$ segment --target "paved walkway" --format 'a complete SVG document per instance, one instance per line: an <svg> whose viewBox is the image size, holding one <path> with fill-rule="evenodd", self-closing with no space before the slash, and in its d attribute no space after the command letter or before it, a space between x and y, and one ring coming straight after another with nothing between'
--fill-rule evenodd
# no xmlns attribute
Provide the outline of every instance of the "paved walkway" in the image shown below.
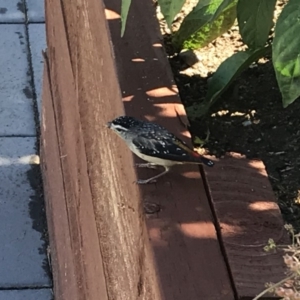
<svg viewBox="0 0 300 300"><path fill-rule="evenodd" d="M41 50L45 48L45 33L43 0L0 0L0 152L0 300L49 300L53 298L47 257L46 252L47 244L44 238L47 234L40 175L37 141L38 124L41 98L42 73L43 69Z"/></svg>

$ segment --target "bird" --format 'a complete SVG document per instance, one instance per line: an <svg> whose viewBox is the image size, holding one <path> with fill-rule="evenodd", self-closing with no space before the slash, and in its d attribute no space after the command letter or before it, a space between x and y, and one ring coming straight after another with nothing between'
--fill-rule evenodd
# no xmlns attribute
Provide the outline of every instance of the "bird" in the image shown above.
<svg viewBox="0 0 300 300"><path fill-rule="evenodd" d="M177 164L205 164L206 166L213 167L215 162L202 156L190 148L187 144L165 128L155 123L134 118L130 116L119 116L105 125L112 130L122 139L123 139L131 151L147 163L141 163L136 165L140 167L156 168L158 166L162 166L165 170L157 175L147 179L142 180L142 179L137 180L138 184L154 183L160 177L169 172L171 167Z"/></svg>

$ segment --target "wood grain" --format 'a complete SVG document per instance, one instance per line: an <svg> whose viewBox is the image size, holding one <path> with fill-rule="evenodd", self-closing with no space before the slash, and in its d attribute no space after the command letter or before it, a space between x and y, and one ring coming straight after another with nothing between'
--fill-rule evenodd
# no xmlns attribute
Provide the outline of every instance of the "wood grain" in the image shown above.
<svg viewBox="0 0 300 300"><path fill-rule="evenodd" d="M40 152L45 197L46 203L46 209L50 241L51 257L51 264L53 276L54 293L57 298L63 300L70 299L79 300L79 295L77 281L75 270L75 265L73 259L73 253L70 236L70 230L68 222L68 214L66 204L66 196L64 190L62 167L61 168L60 159L59 143L56 129L55 114L54 116L52 93L48 66L46 61L44 61L43 88L42 122L41 153Z"/></svg>
<svg viewBox="0 0 300 300"><path fill-rule="evenodd" d="M131 167L133 163L131 154L105 126L106 122L116 113L123 113L123 108L102 3L97 0L78 1L75 5L69 1L49 0L46 4L47 55L49 68L48 77L50 88L45 79L43 106L42 137L43 169L45 184L45 194L52 252L56 299L122 299L127 300L138 299L161 300L153 265L153 261L144 220L140 204L140 194L136 185L127 183L135 181L135 173Z"/></svg>
<svg viewBox="0 0 300 300"><path fill-rule="evenodd" d="M284 229L282 216L281 214L268 179L264 164L259 160L249 160L237 153L231 153L223 158L217 160L214 170L204 169L212 201L217 218L233 278L239 299L251 299L265 289L265 283L279 281L283 279L286 271L282 258L283 252L266 252L262 249L268 244L268 239L272 238L278 244L289 244L289 239L287 233ZM276 297L270 294L267 299Z"/></svg>

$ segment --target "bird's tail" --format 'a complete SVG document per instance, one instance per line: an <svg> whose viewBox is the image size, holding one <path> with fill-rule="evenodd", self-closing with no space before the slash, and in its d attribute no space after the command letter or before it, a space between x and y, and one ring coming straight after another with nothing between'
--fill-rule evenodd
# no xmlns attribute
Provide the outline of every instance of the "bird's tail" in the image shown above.
<svg viewBox="0 0 300 300"><path fill-rule="evenodd" d="M187 159L186 163L199 164L205 164L206 166L213 167L215 163L211 160L207 158L206 158L199 154L195 152L194 151L193 156L189 156L188 161Z"/></svg>
<svg viewBox="0 0 300 300"><path fill-rule="evenodd" d="M189 155L184 158L188 160L185 162L189 163L204 164L210 167L212 167L214 166L214 162L211 160L204 157L195 151L194 151L187 146L187 145L180 141L176 142L178 143L175 142L180 148L186 151Z"/></svg>
<svg viewBox="0 0 300 300"><path fill-rule="evenodd" d="M208 165L206 166L213 167L214 166L214 162L213 161L202 156L200 157L202 158L200 158L203 164Z"/></svg>

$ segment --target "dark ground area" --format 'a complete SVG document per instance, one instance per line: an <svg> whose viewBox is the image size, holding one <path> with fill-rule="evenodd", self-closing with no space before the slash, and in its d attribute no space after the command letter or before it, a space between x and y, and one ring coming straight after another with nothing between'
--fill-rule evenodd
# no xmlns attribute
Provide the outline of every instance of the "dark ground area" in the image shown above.
<svg viewBox="0 0 300 300"><path fill-rule="evenodd" d="M212 106L208 114L202 118L198 118L194 115L190 118L192 134L204 139L208 129L210 133L207 143L203 146L210 153L219 157L230 151L237 152L245 155L249 158L259 158L264 162L271 182L286 222L293 224L296 229L300 230L300 137L300 100L296 101L286 109L283 108L280 94L271 62L270 61L257 67L246 70L227 92ZM205 97L207 85L207 79L196 75L191 76L180 74L174 66L178 65L171 60L176 81L180 92L181 98L186 107L195 106Z"/></svg>

